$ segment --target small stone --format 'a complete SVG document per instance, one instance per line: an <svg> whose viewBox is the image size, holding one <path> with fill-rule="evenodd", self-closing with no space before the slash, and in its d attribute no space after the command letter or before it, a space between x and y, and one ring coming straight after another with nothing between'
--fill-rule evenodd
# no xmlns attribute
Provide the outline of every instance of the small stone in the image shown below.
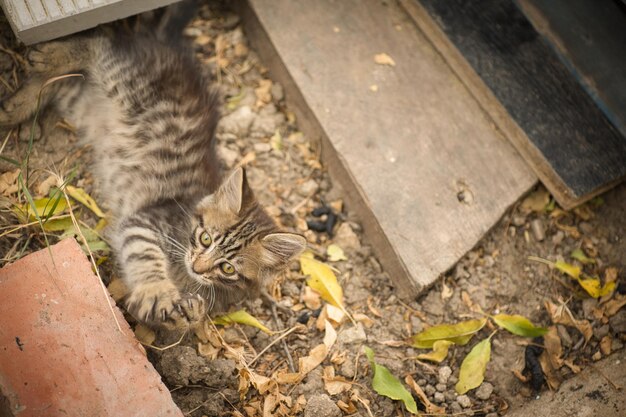
<svg viewBox="0 0 626 417"><path fill-rule="evenodd" d="M334 243L341 247L342 249L347 250L356 250L360 249L361 245L359 238L356 234L352 229L348 223L344 222L339 226L333 239Z"/></svg>
<svg viewBox="0 0 626 417"><path fill-rule="evenodd" d="M583 314L585 319L593 319L593 311L597 306L598 302L596 299L592 298L585 298L587 299L583 299L582 304Z"/></svg>
<svg viewBox="0 0 626 417"><path fill-rule="evenodd" d="M532 234L536 241L543 241L545 238L545 228L541 219L534 219L533 221L532 219L530 226Z"/></svg>
<svg viewBox="0 0 626 417"><path fill-rule="evenodd" d="M602 353L598 350L592 356L592 360L595 361L599 361L602 357Z"/></svg>
<svg viewBox="0 0 626 417"><path fill-rule="evenodd" d="M254 143L253 147L256 153L265 153L271 151L271 145L268 143L260 142L256 142L258 143Z"/></svg>
<svg viewBox="0 0 626 417"><path fill-rule="evenodd" d="M441 403L445 401L445 397L443 393L439 392L436 392L434 395L434 401L438 403Z"/></svg>
<svg viewBox="0 0 626 417"><path fill-rule="evenodd" d="M562 325L558 324L560 325L557 325L557 332L559 336L564 347L568 348L572 346L573 342L566 327Z"/></svg>
<svg viewBox="0 0 626 417"><path fill-rule="evenodd" d="M609 334L610 328L609 329L609 324L606 324L601 326L593 328L593 332L594 336L598 341L600 340Z"/></svg>
<svg viewBox="0 0 626 417"><path fill-rule="evenodd" d="M511 221L511 223L515 226L520 227L524 225L526 221L526 220L525 216L518 215L514 215Z"/></svg>
<svg viewBox="0 0 626 417"><path fill-rule="evenodd" d="M456 376L452 375L449 379L448 382L450 385L454 385L458 382L458 378Z"/></svg>
<svg viewBox="0 0 626 417"><path fill-rule="evenodd" d="M346 327L339 332L337 338L339 344L344 345L348 345L356 343L361 343L366 341L367 337L362 324L358 322L356 326L352 326Z"/></svg>
<svg viewBox="0 0 626 417"><path fill-rule="evenodd" d="M438 382L442 384L446 384L452 374L452 369L448 366L443 366L439 368L438 373Z"/></svg>
<svg viewBox="0 0 626 417"><path fill-rule="evenodd" d="M454 401L449 404L450 408L450 410L452 413L453 414L459 414L462 412L462 408L460 404L456 401Z"/></svg>
<svg viewBox="0 0 626 417"><path fill-rule="evenodd" d="M424 391L428 396L432 396L437 392L435 388L431 385L429 384L424 387Z"/></svg>
<svg viewBox="0 0 626 417"><path fill-rule="evenodd" d="M492 412L493 413L489 413L484 416L486 417L498 417L498 413Z"/></svg>
<svg viewBox="0 0 626 417"><path fill-rule="evenodd" d="M593 231L594 230L592 225L590 223L583 221L584 222L580 222L578 226L579 230L584 234L591 234Z"/></svg>
<svg viewBox="0 0 626 417"><path fill-rule="evenodd" d="M284 97L284 94L283 87L279 84L275 82L271 86L270 90L273 100L277 102L281 101Z"/></svg>
<svg viewBox="0 0 626 417"><path fill-rule="evenodd" d="M447 385L445 384L440 383L435 385L436 390L440 392L445 392L447 388Z"/></svg>
<svg viewBox="0 0 626 417"><path fill-rule="evenodd" d="M621 309L619 312L609 319L609 324L611 328L614 333L626 333L626 310Z"/></svg>
<svg viewBox="0 0 626 417"><path fill-rule="evenodd" d="M450 391L446 391L444 394L445 397L447 402L451 402L456 401L457 393L453 390L448 390Z"/></svg>
<svg viewBox="0 0 626 417"><path fill-rule="evenodd" d="M306 405L304 413L305 417L318 417L322 416L335 417L340 417L343 415L340 409L330 397L326 394L319 394L311 397L308 401Z"/></svg>
<svg viewBox="0 0 626 417"><path fill-rule="evenodd" d="M475 396L479 399L484 400L488 400L493 392L494 388L492 384L488 382L483 382L477 390L475 394Z"/></svg>
<svg viewBox="0 0 626 417"><path fill-rule="evenodd" d="M559 230L552 236L552 243L556 245L557 245L561 244L565 237L565 235L563 231Z"/></svg>
<svg viewBox="0 0 626 417"><path fill-rule="evenodd" d="M444 305L441 301L441 294L438 290L431 289L421 304L424 311L429 314L435 316L442 316L444 313Z"/></svg>
<svg viewBox="0 0 626 417"><path fill-rule="evenodd" d="M612 351L616 351L621 349L625 346L624 345L619 339L615 338L613 338L611 348Z"/></svg>
<svg viewBox="0 0 626 417"><path fill-rule="evenodd" d="M305 182L301 184L297 187L297 193L303 197L308 197L315 193L318 189L318 184L314 179L310 179Z"/></svg>
<svg viewBox="0 0 626 417"><path fill-rule="evenodd" d="M456 400L463 408L467 408L471 407L472 403L470 398L466 395L459 395Z"/></svg>
<svg viewBox="0 0 626 417"><path fill-rule="evenodd" d="M220 158L223 161L227 168L232 168L239 157L241 156L239 152L228 148L225 146L219 146L217 151Z"/></svg>
<svg viewBox="0 0 626 417"><path fill-rule="evenodd" d="M356 372L355 368L355 364L353 360L348 359L343 362L343 363L340 368L340 371L339 371L341 375L347 378L352 378L354 377Z"/></svg>
<svg viewBox="0 0 626 417"><path fill-rule="evenodd" d="M252 124L256 117L249 106L241 106L233 112L223 117L219 124L219 131L228 133L232 133L238 136L246 136Z"/></svg>
<svg viewBox="0 0 626 417"><path fill-rule="evenodd" d="M426 385L427 384L427 380L422 378L417 381L417 384L421 387Z"/></svg>

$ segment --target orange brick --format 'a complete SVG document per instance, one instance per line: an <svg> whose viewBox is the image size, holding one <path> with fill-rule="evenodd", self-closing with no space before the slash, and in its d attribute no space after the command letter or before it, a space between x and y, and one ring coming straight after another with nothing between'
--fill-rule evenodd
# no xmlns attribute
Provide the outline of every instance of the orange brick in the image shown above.
<svg viewBox="0 0 626 417"><path fill-rule="evenodd" d="M139 416L183 416L158 374L146 358L144 349L135 339L133 333L116 306L114 310L123 331L118 329L98 279L91 270L91 266L75 240L67 239L51 247L52 257L47 249L30 255L0 270L0 389L6 400L0 399L0 415L7 399L13 414L20 417L41 416L52 417L59 416L114 417Z"/></svg>

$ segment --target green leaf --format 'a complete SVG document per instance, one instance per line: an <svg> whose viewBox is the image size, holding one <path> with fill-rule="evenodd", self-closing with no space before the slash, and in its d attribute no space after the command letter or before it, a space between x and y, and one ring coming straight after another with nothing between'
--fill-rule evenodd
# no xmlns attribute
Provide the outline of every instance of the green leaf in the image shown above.
<svg viewBox="0 0 626 417"><path fill-rule="evenodd" d="M588 258L580 248L578 248L571 252L570 256L574 259L575 259L584 264L587 264L596 263L595 259L589 258Z"/></svg>
<svg viewBox="0 0 626 417"><path fill-rule="evenodd" d="M467 344L474 334L484 327L487 321L487 318L478 320L476 319L453 324L444 324L433 326L418 334L413 337L413 346L417 348L432 348L435 342L439 340L447 340L461 346Z"/></svg>
<svg viewBox="0 0 626 417"><path fill-rule="evenodd" d="M70 215L66 215L61 217L47 220L44 224L44 229L49 232L64 231L72 227L73 227L73 222Z"/></svg>
<svg viewBox="0 0 626 417"><path fill-rule="evenodd" d="M417 405L411 394L391 372L385 367L376 363L374 360L374 352L369 347L365 347L365 351L374 374L372 381L372 387L378 394L394 400L398 400L403 402L408 411L414 414L418 414Z"/></svg>
<svg viewBox="0 0 626 417"><path fill-rule="evenodd" d="M91 210L96 215L101 218L105 217L105 215L99 207L95 201L85 190L81 188L77 188L67 184L66 189L67 193L73 198Z"/></svg>
<svg viewBox="0 0 626 417"><path fill-rule="evenodd" d="M496 324L514 334L525 337L536 337L544 335L549 330L546 328L536 327L526 318L520 315L515 315L499 314L491 317L496 323Z"/></svg>
<svg viewBox="0 0 626 417"><path fill-rule="evenodd" d="M484 379L487 364L490 359L491 346L490 342L491 336L475 345L462 362L459 375L459 380L455 387L457 394L464 394L470 390L480 386Z"/></svg>
<svg viewBox="0 0 626 417"><path fill-rule="evenodd" d="M254 327L258 328L264 332L270 334L275 333L265 326L257 319L253 316L248 313L244 310L240 310L224 315L223 315L213 319L214 324L221 325L228 325L232 324L237 323Z"/></svg>
<svg viewBox="0 0 626 417"><path fill-rule="evenodd" d="M450 346L454 344L453 342L446 340L439 340L433 343L433 351L428 353L418 355L416 359L426 360L438 363L442 362L447 356Z"/></svg>

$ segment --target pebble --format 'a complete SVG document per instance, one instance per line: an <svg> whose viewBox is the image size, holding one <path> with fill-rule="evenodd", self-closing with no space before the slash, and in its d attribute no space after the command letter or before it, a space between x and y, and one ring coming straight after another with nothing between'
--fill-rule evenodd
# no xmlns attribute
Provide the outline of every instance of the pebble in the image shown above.
<svg viewBox="0 0 626 417"><path fill-rule="evenodd" d="M298 186L297 189L298 194L302 196L303 197L308 197L318 190L318 183L313 179L309 179L303 183Z"/></svg>
<svg viewBox="0 0 626 417"><path fill-rule="evenodd" d="M284 97L284 93L283 88L280 84L276 83L273 83L270 89L271 94L273 99L277 102L281 101Z"/></svg>
<svg viewBox="0 0 626 417"><path fill-rule="evenodd" d="M593 311L597 306L598 302L596 299L592 298L585 298L587 299L583 299L582 304L583 314L585 319L593 319Z"/></svg>
<svg viewBox="0 0 626 417"><path fill-rule="evenodd" d="M565 237L565 235L563 231L559 230L552 236L552 243L556 245L557 245L561 244Z"/></svg>
<svg viewBox="0 0 626 417"><path fill-rule="evenodd" d="M248 132L252 124L256 117L249 106L241 106L230 114L223 117L219 124L219 130L228 133L232 133L241 137L247 135Z"/></svg>
<svg viewBox="0 0 626 417"><path fill-rule="evenodd" d="M452 413L453 414L458 414L462 412L462 408L460 404L456 401L454 401L449 404L450 410Z"/></svg>
<svg viewBox="0 0 626 417"><path fill-rule="evenodd" d="M253 145L255 152L259 153L263 153L271 151L271 145L268 143L260 142L258 142Z"/></svg>
<svg viewBox="0 0 626 417"><path fill-rule="evenodd" d="M609 334L610 328L609 329L609 324L606 324L601 326L593 328L593 333L595 337L598 341Z"/></svg>
<svg viewBox="0 0 626 417"><path fill-rule="evenodd" d="M439 368L438 373L438 382L442 384L446 384L452 374L452 369L448 366L443 366Z"/></svg>
<svg viewBox="0 0 626 417"><path fill-rule="evenodd" d="M436 392L434 395L434 401L438 403L441 403L445 401L445 397L443 393L439 392Z"/></svg>
<svg viewBox="0 0 626 417"><path fill-rule="evenodd" d="M584 234L591 234L593 231L594 230L592 225L590 223L583 221L584 222L580 222L578 226L579 230Z"/></svg>
<svg viewBox="0 0 626 417"><path fill-rule="evenodd" d="M493 413L489 413L484 416L486 417L498 417L498 413L492 412Z"/></svg>
<svg viewBox="0 0 626 417"><path fill-rule="evenodd" d="M478 399L484 400L488 400L493 392L494 388L492 384L488 382L483 382L477 390L475 394Z"/></svg>
<svg viewBox="0 0 626 417"><path fill-rule="evenodd" d="M441 392L445 392L447 388L446 384L439 383L438 385L437 383L435 387L437 391Z"/></svg>
<svg viewBox="0 0 626 417"><path fill-rule="evenodd" d="M428 396L432 396L437 392L435 388L431 385L429 384L424 387L424 391Z"/></svg>
<svg viewBox="0 0 626 417"><path fill-rule="evenodd" d="M427 384L427 380L422 378L417 381L417 383L420 387L425 385Z"/></svg>
<svg viewBox="0 0 626 417"><path fill-rule="evenodd" d="M361 245L359 238L353 230L348 223L342 223L338 228L335 235L333 239L334 243L341 247L342 249L347 250L356 250L360 249Z"/></svg>
<svg viewBox="0 0 626 417"><path fill-rule="evenodd" d="M526 221L526 220L525 216L518 215L514 215L511 221L513 225L519 227L524 225Z"/></svg>
<svg viewBox="0 0 626 417"><path fill-rule="evenodd" d="M609 324L614 333L626 333L626 310L622 310L609 319Z"/></svg>
<svg viewBox="0 0 626 417"><path fill-rule="evenodd" d="M568 348L572 346L573 342L565 326L559 324L558 326L557 324L557 331L563 345L564 346Z"/></svg>
<svg viewBox="0 0 626 417"><path fill-rule="evenodd" d="M321 416L336 417L341 417L343 414L339 408L331 398L326 394L319 394L311 397L308 401L306 405L304 413L305 417L317 417Z"/></svg>
<svg viewBox="0 0 626 417"><path fill-rule="evenodd" d="M221 160L225 163L226 167L231 168L235 165L235 163L240 156L240 152L230 149L225 146L219 146L217 151L219 155Z"/></svg>
<svg viewBox="0 0 626 417"><path fill-rule="evenodd" d="M355 368L355 364L354 360L353 360L347 359L349 360L344 361L340 368L340 374L347 378L352 378L354 377L356 372Z"/></svg>
<svg viewBox="0 0 626 417"><path fill-rule="evenodd" d="M470 398L466 395L459 395L456 400L463 408L467 408L471 407L472 403Z"/></svg>
<svg viewBox="0 0 626 417"><path fill-rule="evenodd" d="M454 385L458 382L458 378L456 376L452 375L449 379L448 382L450 385Z"/></svg>
<svg viewBox="0 0 626 417"><path fill-rule="evenodd" d="M536 241L543 241L545 238L545 228L543 222L539 219L534 219L533 221L532 219L530 226L532 234Z"/></svg>
<svg viewBox="0 0 626 417"><path fill-rule="evenodd" d="M347 345L357 343L361 343L366 341L367 337L363 327L362 323L357 323L357 325L344 328L339 333L337 337L338 342L343 345Z"/></svg>

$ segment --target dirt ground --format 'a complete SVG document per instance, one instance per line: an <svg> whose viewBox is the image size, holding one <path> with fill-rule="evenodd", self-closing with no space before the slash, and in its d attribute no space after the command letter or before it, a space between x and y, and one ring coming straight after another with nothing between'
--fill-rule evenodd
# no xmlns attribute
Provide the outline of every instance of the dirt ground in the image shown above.
<svg viewBox="0 0 626 417"><path fill-rule="evenodd" d="M279 372L297 371L299 359L310 355L313 348L321 344L325 333L315 325L323 303L311 295L297 263L270 289L280 307L276 313L259 301L251 302L246 309L268 327L278 331L289 330L289 335L269 334L245 325L220 327L201 340L190 332L176 345L180 335L159 332L153 346L175 345L164 350L147 348L148 355L170 389L175 401L187 416L261 416L269 408L277 415L334 416L348 415L409 416L400 403L379 395L371 388L372 372L362 349L365 344L376 352L376 361L402 380L410 374L434 404L445 407L446 414L495 417L534 399L539 394L513 374L524 369L525 349L532 341L500 330L493 336L491 357L483 385L461 397L454 392L462 359L476 342L488 336L496 328L488 324L467 346L452 347L447 359L439 364L415 359L422 351L411 346L410 337L432 325L480 317L479 308L488 314L521 314L540 327L553 325L545 301L567 306L574 318L588 321L593 331L588 342L574 326L556 325L566 366L557 367L548 379L553 384L622 347L626 336L626 312L624 308L611 316L597 312L606 304L584 295L575 281L542 263L527 259L531 256L577 264L570 254L577 249L596 262L583 266L588 274L604 277L607 269L618 268L616 298L626 293L623 276L626 265L626 185L622 185L574 211L564 212L556 206L543 210L549 198L541 185L527 199L514 207L440 282L416 301L402 301L361 233L359 222L342 203L342 191L334 186L318 159L317 145L298 129L298 122L286 104L281 86L272 81L263 64L249 47L238 17L222 4L205 5L186 31L206 72L222 87L226 112L218 130L219 151L227 167L245 163L252 187L269 212L283 227L304 233L315 256L336 268L348 312L359 319L355 326L348 321L336 326L337 340L322 363L296 383L281 383L265 392L263 383L244 390L246 371L272 379ZM88 172L89 151L77 148L70 128L59 125L35 142L30 164L36 185L47 178L46 169L67 174L77 165L75 184L98 196ZM17 46L4 19L0 25L0 94L4 97L23 81L23 47ZM36 226L6 234L0 244L4 264L20 256L46 245ZM3 132L2 156L21 160L28 144L17 132ZM7 231L15 222L10 209L17 196L5 189L1 198L0 230ZM329 217L315 218L313 210L329 206L338 217L332 233L312 231ZM346 260L331 262L326 255L329 244L336 244L345 251ZM330 371L346 383L344 392L329 394ZM112 278L112 262L102 254L101 270L106 282ZM0 161L0 174L16 170L8 162ZM96 221L85 214L85 222L93 225Z"/></svg>

